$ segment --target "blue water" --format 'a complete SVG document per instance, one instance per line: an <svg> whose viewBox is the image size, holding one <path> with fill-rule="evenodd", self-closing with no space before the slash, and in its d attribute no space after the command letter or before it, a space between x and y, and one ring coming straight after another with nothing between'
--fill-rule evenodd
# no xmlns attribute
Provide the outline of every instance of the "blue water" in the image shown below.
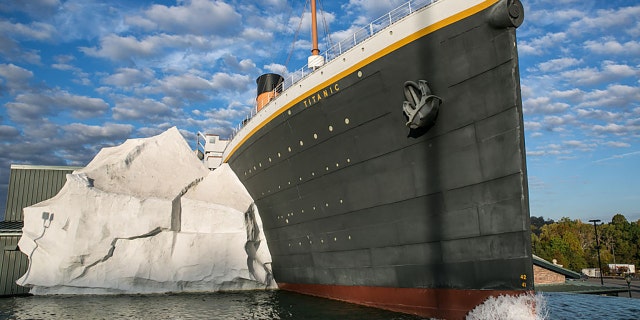
<svg viewBox="0 0 640 320"><path fill-rule="evenodd" d="M128 295L106 296L40 296L0 298L0 319L195 319L321 319L325 320L338 319L399 319L421 319L412 316L281 291L252 291L250 292L197 294ZM546 302L547 319L555 320L570 319L640 319L640 299L557 293L544 294Z"/></svg>
<svg viewBox="0 0 640 320"><path fill-rule="evenodd" d="M553 293L545 293L544 296L546 298L548 313L547 319L554 320L595 319L628 320L640 320L640 299L624 297L600 296L595 295L579 294Z"/></svg>

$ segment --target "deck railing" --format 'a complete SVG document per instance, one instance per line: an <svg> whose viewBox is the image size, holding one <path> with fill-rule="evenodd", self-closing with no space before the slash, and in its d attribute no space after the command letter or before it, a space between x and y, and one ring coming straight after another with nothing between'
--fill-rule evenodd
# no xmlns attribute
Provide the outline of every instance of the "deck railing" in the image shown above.
<svg viewBox="0 0 640 320"><path fill-rule="evenodd" d="M351 36L344 39L326 50L323 54L326 63L337 58L350 49L354 47L398 21L414 12L424 8L440 0L410 0L370 23L354 32ZM280 95L286 90L315 71L314 69L305 66L285 76L284 81L274 89L274 96ZM258 112L254 106L244 120L235 127L230 138L231 140L244 125L248 121Z"/></svg>

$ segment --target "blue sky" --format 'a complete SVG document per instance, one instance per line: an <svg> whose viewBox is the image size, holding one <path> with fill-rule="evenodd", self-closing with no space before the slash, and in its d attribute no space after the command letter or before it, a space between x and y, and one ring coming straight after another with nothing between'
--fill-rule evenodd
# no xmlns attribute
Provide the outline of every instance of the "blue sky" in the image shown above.
<svg viewBox="0 0 640 320"><path fill-rule="evenodd" d="M10 164L67 165L86 165L102 147L120 144L127 138L149 137L176 125L194 148L196 131L227 135L252 107L255 97L255 78L265 72L285 73L304 66L309 50L308 14L303 15L304 1L267 0L263 1L231 1L187 0L183 1L3 0L0 4L0 217L4 211ZM555 0L524 0L526 21L518 30L518 40L527 153L531 215L557 219L564 217L586 220L596 218L609 221L614 214L621 213L633 221L640 219L640 6L637 1ZM328 30L334 43L358 28L406 1L372 0L329 1L321 1L320 30ZM321 50L326 47L326 37L321 32Z"/></svg>

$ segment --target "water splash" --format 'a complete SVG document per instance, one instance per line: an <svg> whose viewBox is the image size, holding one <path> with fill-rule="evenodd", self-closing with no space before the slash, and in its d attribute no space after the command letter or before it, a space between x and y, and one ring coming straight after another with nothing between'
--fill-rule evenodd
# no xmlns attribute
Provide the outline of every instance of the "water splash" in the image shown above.
<svg viewBox="0 0 640 320"><path fill-rule="evenodd" d="M485 319L504 320L518 319L527 320L542 320L549 319L549 315L546 298L541 294L530 293L517 296L509 296L501 295L497 297L491 297L482 304L470 311L466 318L468 320L481 320Z"/></svg>

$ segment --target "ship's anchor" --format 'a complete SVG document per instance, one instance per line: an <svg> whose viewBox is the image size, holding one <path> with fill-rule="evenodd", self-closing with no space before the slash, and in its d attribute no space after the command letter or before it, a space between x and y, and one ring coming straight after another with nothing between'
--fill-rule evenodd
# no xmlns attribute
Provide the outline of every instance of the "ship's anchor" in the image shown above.
<svg viewBox="0 0 640 320"><path fill-rule="evenodd" d="M407 118L406 125L411 129L416 129L424 127L427 129L434 125L442 99L438 96L432 95L429 87L427 81L423 80L419 80L417 84L412 81L406 81L404 85L404 90L405 100L403 103L403 111Z"/></svg>

